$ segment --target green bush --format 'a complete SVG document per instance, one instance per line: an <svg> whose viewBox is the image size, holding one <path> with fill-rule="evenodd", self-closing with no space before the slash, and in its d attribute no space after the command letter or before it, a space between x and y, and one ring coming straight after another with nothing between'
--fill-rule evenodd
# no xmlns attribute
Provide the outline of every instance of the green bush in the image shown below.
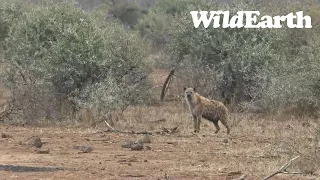
<svg viewBox="0 0 320 180"><path fill-rule="evenodd" d="M0 0L0 47L1 45L0 49L3 48L2 46L4 42L5 38L9 37L8 36L9 30L12 24L20 17L27 6L23 1L19 0Z"/></svg>
<svg viewBox="0 0 320 180"><path fill-rule="evenodd" d="M80 93L79 97L87 97L87 99L84 103L85 106L91 106L100 113L105 114L114 110L123 109L130 105L149 102L153 100L149 93L151 85L147 78L152 68L152 64L150 64L150 60L146 58L149 52L148 47L142 40L138 34L124 29L118 24L110 24L106 27L105 40L106 51L106 55L111 61L109 63L110 67L107 72L109 75L103 80L86 87L85 91ZM77 100L81 100L81 98Z"/></svg>
<svg viewBox="0 0 320 180"><path fill-rule="evenodd" d="M258 9L262 14L277 13L274 9L263 5L259 2L250 1L246 2L241 1L237 1L229 5L223 5L215 3L205 3L197 1L193 3L188 4L183 11L176 11L182 14L176 13L170 24L175 25L170 31L172 39L168 46L167 51L170 56L169 66L177 68L178 77L182 80L182 84L186 86L195 86L202 90L204 94L213 97L232 103L236 106L243 106L248 103L258 104L270 110L277 110L282 108L312 104L317 105L319 102L313 93L316 86L314 83L319 76L319 72L320 64L318 60L319 54L315 49L319 48L319 41L317 28L313 30L303 29L246 29L242 28L238 29L226 29L209 27L206 29L202 27L195 29L189 13L191 10L204 9L221 9L228 10L232 13L245 9ZM319 11L314 7L307 5L302 5L307 12L312 12L314 18ZM293 10L297 4L290 7L285 8ZM165 7L161 12L167 12ZM163 13L159 13L161 18Z"/></svg>
<svg viewBox="0 0 320 180"><path fill-rule="evenodd" d="M184 0L159 0L149 9L147 14L143 15L135 27L140 32L141 36L145 37L151 40L155 46L156 45L165 46L171 39L171 29L175 29L176 27L174 20L176 18L178 18L186 13L189 7L198 7L200 3L202 5L207 4L211 4L211 2L206 0L202 1Z"/></svg>
<svg viewBox="0 0 320 180"><path fill-rule="evenodd" d="M216 29L210 27L206 29L204 27L194 28L193 23L187 13L176 21L176 30L173 31L174 37L172 44L168 47L172 55L172 65L181 63L185 68L189 65L194 64L200 68L205 68L214 70L211 76L218 81L218 88L222 91L214 96L228 96L222 98L231 99L236 98L237 102L244 101L250 101L261 96L261 89L265 88L268 81L270 69L276 60L275 51L272 47L276 40L275 31L264 29L224 29L220 28ZM227 9L234 12L242 9L243 4L233 4ZM249 3L246 8L253 8ZM184 61L186 56L190 60ZM188 10L194 9L192 5ZM203 10L208 6L205 4ZM188 77L194 75L189 73ZM222 9L218 7L216 9Z"/></svg>
<svg viewBox="0 0 320 180"><path fill-rule="evenodd" d="M67 96L80 106L88 104L89 97L92 92L87 92L93 90L100 83L108 85L115 83L119 87L115 93L119 93L127 102L131 97L127 93L131 93L131 91L123 91L134 85L141 83L144 78L149 72L149 67L146 58L149 50L137 33L127 30L122 26L116 23L96 21L87 13L72 4L63 3L48 2L40 6L35 6L31 9L23 13L17 22L13 24L6 39L6 49L5 53L7 62L12 66L10 74L12 86L17 86L20 81L35 88L40 84L51 88L54 94L63 94ZM125 78L131 78L130 81ZM130 103L134 103L130 99Z"/></svg>
<svg viewBox="0 0 320 180"><path fill-rule="evenodd" d="M136 3L132 3L119 1L120 2L115 3L115 5L110 8L109 7L108 13L112 15L114 18L118 19L125 25L130 27L134 27L137 23L143 14L147 13L146 12L143 8L139 7Z"/></svg>
<svg viewBox="0 0 320 180"><path fill-rule="evenodd" d="M81 88L83 84L93 78L97 79L98 77L102 78L106 77L103 73L108 69L105 57L104 59L104 49L103 36L96 27L94 21L81 10L69 4L52 4L49 6L35 7L31 10L23 14L19 21L12 26L9 36L6 40L6 57L11 63L29 71L31 76L36 76L33 78L42 78L49 82L52 82L57 91L63 93L69 93L77 88ZM66 89L64 84L71 79L75 82Z"/></svg>

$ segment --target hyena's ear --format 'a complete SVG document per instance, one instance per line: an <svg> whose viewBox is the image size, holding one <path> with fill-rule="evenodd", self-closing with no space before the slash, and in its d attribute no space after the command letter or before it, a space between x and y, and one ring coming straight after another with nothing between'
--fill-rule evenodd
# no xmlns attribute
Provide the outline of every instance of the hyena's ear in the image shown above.
<svg viewBox="0 0 320 180"><path fill-rule="evenodd" d="M196 92L196 88L195 87L193 88L194 92Z"/></svg>
<svg viewBox="0 0 320 180"><path fill-rule="evenodd" d="M186 89L188 88L184 87L184 91L186 91Z"/></svg>

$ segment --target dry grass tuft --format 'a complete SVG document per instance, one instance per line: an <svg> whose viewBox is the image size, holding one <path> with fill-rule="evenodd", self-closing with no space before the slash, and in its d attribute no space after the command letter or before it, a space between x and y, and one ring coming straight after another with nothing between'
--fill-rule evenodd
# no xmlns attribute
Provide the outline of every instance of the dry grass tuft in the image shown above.
<svg viewBox="0 0 320 180"><path fill-rule="evenodd" d="M213 124L205 120L202 121L201 128L201 132L196 139L180 139L179 137L192 137L192 119L187 108L183 102L166 102L159 106L143 106L131 107L126 110L125 115L127 122L120 122L115 127L130 130L151 130L160 129L164 127L174 127L181 123L179 127L180 132L176 137L182 143L190 144L193 141L198 144L203 154L211 152L221 158L214 158L216 162L212 163L208 162L204 163L186 164L182 164L172 168L171 173L177 172L202 173L207 173L218 172L224 169L229 172L237 170L248 173L252 175L266 175L271 173L280 167L291 158L296 155L304 155L315 158L315 151L319 146L317 148L315 144L315 131L314 127L316 126L315 122L309 119L295 119L291 117L285 117L281 115L270 115L266 116L249 113L233 113L231 116L232 132L230 136L225 135L226 129L222 128L222 130L218 135L214 135L214 128ZM320 173L318 169L320 163L311 158L311 161L303 160L298 161L293 167L296 171L300 171L304 174L310 174L312 175ZM199 152L190 151L188 155L195 158L199 157ZM185 150L192 147L184 147L182 144L180 149Z"/></svg>

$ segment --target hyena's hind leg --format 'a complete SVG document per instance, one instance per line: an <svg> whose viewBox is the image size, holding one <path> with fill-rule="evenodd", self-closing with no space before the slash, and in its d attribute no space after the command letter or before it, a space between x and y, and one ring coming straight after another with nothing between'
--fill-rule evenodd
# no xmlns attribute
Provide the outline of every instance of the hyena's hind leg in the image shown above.
<svg viewBox="0 0 320 180"><path fill-rule="evenodd" d="M214 121L213 124L214 124L216 129L215 134L217 134L219 132L220 128L218 122L219 121Z"/></svg>
<svg viewBox="0 0 320 180"><path fill-rule="evenodd" d="M223 116L222 116L220 120L223 125L227 128L227 134L230 134L230 128L228 124L229 116L227 115Z"/></svg>

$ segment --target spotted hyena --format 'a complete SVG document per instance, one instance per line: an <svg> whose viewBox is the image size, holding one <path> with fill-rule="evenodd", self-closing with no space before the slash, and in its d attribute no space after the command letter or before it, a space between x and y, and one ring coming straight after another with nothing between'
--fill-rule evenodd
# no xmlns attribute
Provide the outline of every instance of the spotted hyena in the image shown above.
<svg viewBox="0 0 320 180"><path fill-rule="evenodd" d="M185 96L186 100L189 106L190 111L192 114L194 122L194 130L195 134L200 132L200 128L201 118L207 119L207 120L211 121L215 125L216 129L215 133L218 133L220 129L218 122L220 119L220 121L227 129L227 134L231 133L230 132L230 128L228 124L229 117L229 113L228 110L224 104L218 101L208 99L202 96L197 93L195 88L184 88Z"/></svg>

